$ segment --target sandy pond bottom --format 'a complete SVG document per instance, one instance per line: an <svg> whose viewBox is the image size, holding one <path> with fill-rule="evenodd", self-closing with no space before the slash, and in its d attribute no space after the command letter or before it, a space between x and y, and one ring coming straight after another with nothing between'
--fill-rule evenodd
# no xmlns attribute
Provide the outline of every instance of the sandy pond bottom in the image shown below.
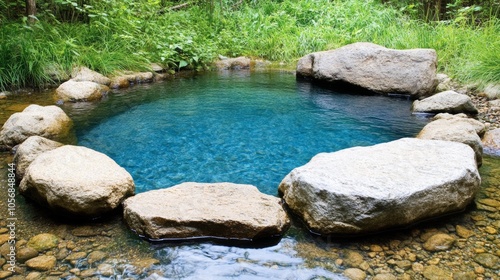
<svg viewBox="0 0 500 280"><path fill-rule="evenodd" d="M294 167L303 164L314 154L323 151L332 151L356 145L369 145L415 134L426 121L409 116L409 101L369 95L357 98L347 94L336 95L325 89L295 82L293 76L275 73L255 75L240 73L207 78L200 77L137 88L111 95L100 103L63 106L76 122L80 143L110 155L133 175L139 192L169 186L191 178L190 170L213 170L209 172L196 172L195 181L229 181L255 184L265 193L275 194L278 181ZM57 265L47 271L36 271L18 263L18 275L10 276L0 273L0 278L25 279L29 277L47 277L57 279L346 279L344 274L366 274L369 279L375 275L390 274L400 279L500 279L500 241L498 231L500 224L500 159L486 157L481 172L483 183L475 204L463 212L397 231L350 239L321 238L310 235L297 220L279 244L264 248L242 248L209 243L153 244L138 238L124 226L119 213L104 220L78 223L59 219L20 196L16 197L16 238L20 249L34 235L51 232L60 238L58 246L39 254L56 256ZM12 160L10 155L3 153L0 157L0 235L7 231L7 164ZM435 252L426 250L423 245L428 238L437 232L451 235L457 240L448 250ZM254 145L270 140L248 158L249 151L243 152L228 164L226 152L234 153L243 147L255 149ZM214 95L220 95L224 89L232 89L234 94L244 96L242 100L226 94L224 104L214 105L209 102ZM233 149L234 144L228 144L232 137L228 130L240 132L241 140L255 140ZM206 142L205 148L188 144L199 138ZM236 126L239 118L249 123L252 129ZM165 113L150 118L143 113L161 110ZM44 103L27 97L11 103L33 102ZM159 130L158 124L170 133L144 135ZM257 106L262 109L256 114L245 109ZM318 126L326 128L320 136L314 134ZM191 106L187 106L178 100L187 96ZM293 116L298 107L306 109L299 114L312 114ZM388 111L396 111L396 117L388 120ZM215 129L214 124L227 122L226 127ZM179 117L190 123L173 123ZM174 165L163 159L176 157ZM162 176L153 175L155 170L162 170ZM0 258L4 271L9 266ZM288 138L286 144L273 143ZM176 132L175 140L167 136ZM255 164L263 158L266 164ZM195 153L183 159L185 153ZM342 127L349 122L353 127ZM280 118L269 117L278 113ZM271 105L277 98L280 103ZM122 123L126 128L115 127ZM272 129L266 133L260 129Z"/></svg>

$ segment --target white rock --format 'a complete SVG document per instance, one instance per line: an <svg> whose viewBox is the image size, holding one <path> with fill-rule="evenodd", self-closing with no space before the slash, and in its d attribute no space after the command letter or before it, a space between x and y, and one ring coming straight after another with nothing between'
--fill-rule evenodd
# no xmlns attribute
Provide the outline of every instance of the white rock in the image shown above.
<svg viewBox="0 0 500 280"><path fill-rule="evenodd" d="M412 106L413 112L430 113L460 113L477 114L478 111L473 104L470 97L466 95L457 93L453 91L444 91L422 100L415 100Z"/></svg>
<svg viewBox="0 0 500 280"><path fill-rule="evenodd" d="M43 153L57 148L64 144L54 141L50 140L46 138L38 136L31 136L21 144L19 146L16 151L14 158L14 162L16 167L16 175L18 179L22 179L28 166L33 162L36 157Z"/></svg>
<svg viewBox="0 0 500 280"><path fill-rule="evenodd" d="M69 80L60 85L56 90L57 97L64 101L76 102L87 101L92 101L101 99L109 90L107 86L93 82L89 81L79 81Z"/></svg>
<svg viewBox="0 0 500 280"><path fill-rule="evenodd" d="M73 69L73 72L71 76L73 81L81 82L82 81L88 81L108 86L110 84L111 80L108 78L99 73L92 70L86 67L81 67Z"/></svg>
<svg viewBox="0 0 500 280"><path fill-rule="evenodd" d="M478 121L468 118L444 116L440 114L437 119L429 123L421 130L417 136L419 139L452 141L467 144L474 150L478 167L482 165L482 160L483 148L480 136L484 131L484 125Z"/></svg>
<svg viewBox="0 0 500 280"><path fill-rule="evenodd" d="M96 217L117 208L126 197L133 195L135 187L133 180L129 173L106 155L84 147L66 145L41 154L30 164L23 179L20 184L19 189L21 194L51 208L59 213L74 216Z"/></svg>
<svg viewBox="0 0 500 280"><path fill-rule="evenodd" d="M346 83L361 87L376 92L386 94L394 93L401 94L408 94L416 98L428 96L432 94L437 85L436 71L437 59L436 51L429 49L396 50L385 48L376 44L360 42L348 45L334 50L312 53L303 57L298 61L297 70L297 76L319 80L332 83Z"/></svg>
<svg viewBox="0 0 500 280"><path fill-rule="evenodd" d="M145 192L129 198L124 203L124 217L129 227L140 235L153 239L177 239L203 237L209 237L252 240L281 236L288 227L290 222L278 198L260 193L255 186L226 183L184 183L170 188Z"/></svg>
<svg viewBox="0 0 500 280"><path fill-rule="evenodd" d="M0 149L10 149L16 145L21 143L27 139L28 137L38 135L49 139L63 142L67 142L71 136L73 124L71 120L62 109L56 106L45 106L45 107L33 104L27 107L21 112L12 114L5 123L0 131Z"/></svg>
<svg viewBox="0 0 500 280"><path fill-rule="evenodd" d="M488 99L492 99L490 100L496 99L500 99L500 84L490 84L485 87L484 92Z"/></svg>
<svg viewBox="0 0 500 280"><path fill-rule="evenodd" d="M288 207L306 222L307 226L313 231L322 234L360 234L408 225L412 223L463 209L472 201L480 186L480 180L472 148L460 143L406 138L395 141L368 147L356 147L332 153L317 154L309 163L295 169L284 178L279 188Z"/></svg>

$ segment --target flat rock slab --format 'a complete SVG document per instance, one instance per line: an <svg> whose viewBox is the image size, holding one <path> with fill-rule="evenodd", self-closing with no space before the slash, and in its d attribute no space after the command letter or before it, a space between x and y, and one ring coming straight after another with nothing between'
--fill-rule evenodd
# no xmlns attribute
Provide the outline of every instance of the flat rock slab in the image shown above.
<svg viewBox="0 0 500 280"><path fill-rule="evenodd" d="M478 112L477 108L473 105L470 97L464 94L460 94L452 90L438 93L430 97L428 97L422 100L417 100L413 102L412 109L413 112L424 113L450 113L454 114L459 113L473 114L477 114Z"/></svg>
<svg viewBox="0 0 500 280"><path fill-rule="evenodd" d="M317 154L309 163L295 169L284 178L279 188L288 207L305 221L308 227L314 232L325 235L334 234L342 235L359 234L406 226L419 221L464 209L472 201L480 186L481 181L478 172L473 150L467 145L454 142L406 138L395 141L368 147L356 147L332 153Z"/></svg>
<svg viewBox="0 0 500 280"><path fill-rule="evenodd" d="M390 49L371 43L360 42L344 46L334 50L311 53L301 58L298 62L296 71L297 76L332 83L346 83L360 87L383 94L408 94L415 98L430 96L434 91L438 83L436 76L437 56L435 51L431 49L423 49L401 50Z"/></svg>
<svg viewBox="0 0 500 280"><path fill-rule="evenodd" d="M98 217L117 208L126 197L133 195L135 188L133 180L129 173L106 155L84 147L66 145L41 154L30 164L19 187L21 194L34 200L43 205L47 205L58 213L70 216L93 217Z"/></svg>
<svg viewBox="0 0 500 280"><path fill-rule="evenodd" d="M12 114L5 123L0 131L0 149L9 149L21 143L31 136L41 136L53 140L66 142L71 138L72 128L72 121L61 108L53 105L51 106L41 106L33 104L30 105L21 112Z"/></svg>
<svg viewBox="0 0 500 280"><path fill-rule="evenodd" d="M190 182L159 190L148 191L126 199L124 203L124 217L130 228L140 235L155 240L201 238L219 238L239 240L257 240L281 236L288 229L290 222L288 217L281 204L281 199L276 197L260 193L255 186L226 183L194 183Z"/></svg>

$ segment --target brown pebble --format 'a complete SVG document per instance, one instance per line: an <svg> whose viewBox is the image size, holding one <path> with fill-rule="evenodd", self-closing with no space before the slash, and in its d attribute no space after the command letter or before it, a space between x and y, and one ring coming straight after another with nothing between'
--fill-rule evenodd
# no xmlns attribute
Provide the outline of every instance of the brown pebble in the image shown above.
<svg viewBox="0 0 500 280"><path fill-rule="evenodd" d="M443 251L447 250L451 248L455 242L455 238L447 234L442 233L438 233L433 235L427 239L427 241L423 244L423 248L428 251L434 252L435 251Z"/></svg>

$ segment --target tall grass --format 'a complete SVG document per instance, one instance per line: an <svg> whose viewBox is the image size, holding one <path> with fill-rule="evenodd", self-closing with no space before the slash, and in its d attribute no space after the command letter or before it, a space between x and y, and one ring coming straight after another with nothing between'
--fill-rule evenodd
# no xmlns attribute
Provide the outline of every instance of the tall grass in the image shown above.
<svg viewBox="0 0 500 280"><path fill-rule="evenodd" d="M478 24L473 17L437 22L419 20L399 7L388 6L374 0L280 0L251 0L242 2L235 0L212 1L206 0L179 10L172 11L167 8L179 2L162 4L160 0L94 0L90 6L80 7L79 12L84 13L87 20L61 24L53 14L40 14L37 24L29 25L21 21L7 21L4 16L0 33L0 90L11 87L40 86L58 79L46 69L58 69L61 77L68 73L74 65L84 65L108 75L119 70L144 70L152 61L175 70L185 67L204 68L220 55L229 56L245 55L294 64L299 57L311 52L336 48L353 42L366 41L397 49L418 48L434 48L438 52L440 69L463 82L472 82L482 85L491 82L498 82L500 74L500 22L492 16Z"/></svg>

